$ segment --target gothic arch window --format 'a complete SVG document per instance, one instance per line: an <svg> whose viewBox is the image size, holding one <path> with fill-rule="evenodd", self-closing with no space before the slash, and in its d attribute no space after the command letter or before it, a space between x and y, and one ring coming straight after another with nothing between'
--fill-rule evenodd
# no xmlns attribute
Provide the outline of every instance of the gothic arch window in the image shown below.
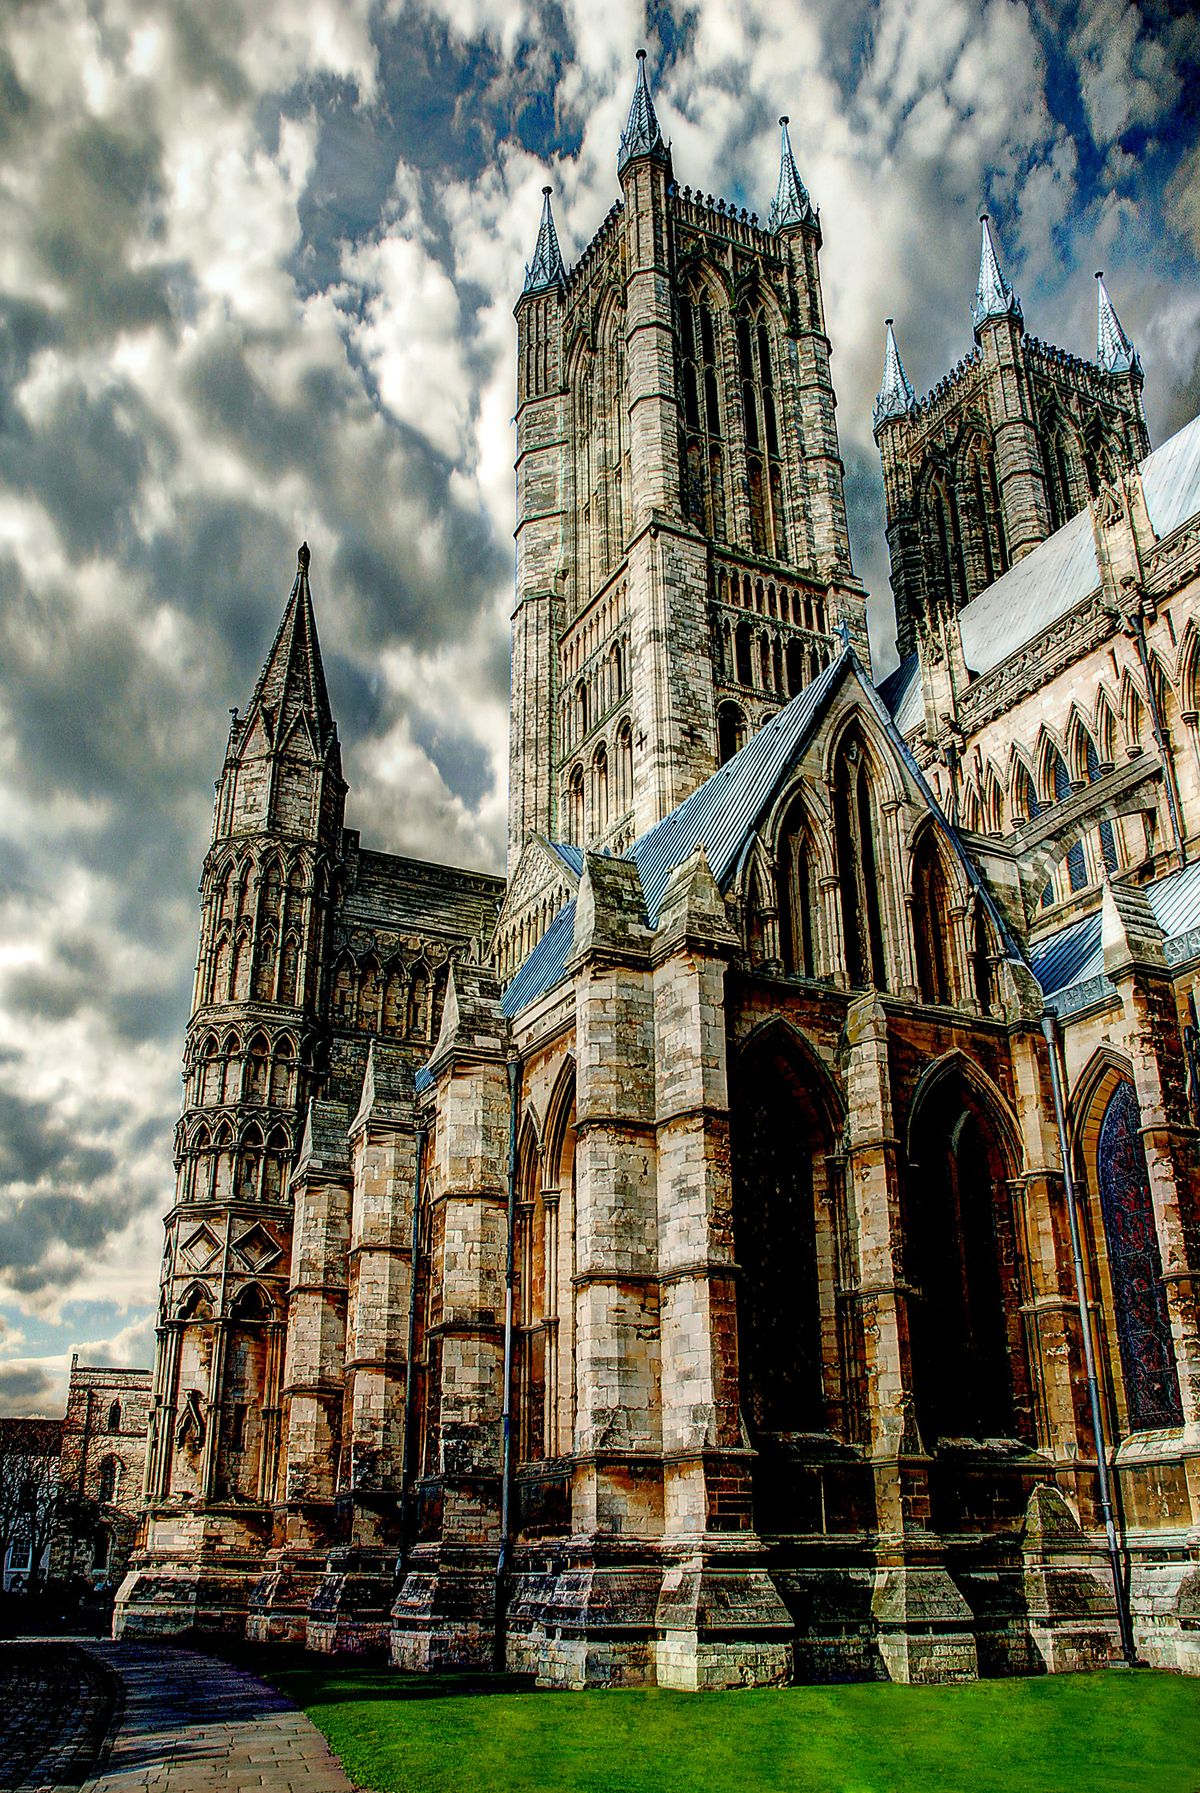
<svg viewBox="0 0 1200 1793"><path fill-rule="evenodd" d="M976 899L972 926L971 949L971 976L976 1002L981 1014L988 1016L993 1013L995 1005L995 983L993 965L995 953L992 931L983 902Z"/></svg>
<svg viewBox="0 0 1200 1793"><path fill-rule="evenodd" d="M604 833L608 826L609 814L609 785L607 748L602 741L596 748L592 764L592 808L594 820L594 829L597 835Z"/></svg>
<svg viewBox="0 0 1200 1793"><path fill-rule="evenodd" d="M1065 802L1072 794L1072 783L1066 763L1060 751L1051 743L1046 743L1044 775L1048 795L1054 803ZM1068 850L1066 857L1067 888L1073 894L1087 887L1088 881L1086 858L1082 841L1076 840Z"/></svg>
<svg viewBox="0 0 1200 1793"><path fill-rule="evenodd" d="M932 826L926 826L919 837L913 857L913 925L919 993L922 1002L946 1006L955 1000L955 981L953 973L953 924L950 914L951 894L942 854Z"/></svg>
<svg viewBox="0 0 1200 1793"><path fill-rule="evenodd" d="M358 1001L358 1028L373 1034L379 1032L384 981L382 967L374 953L369 953L362 962Z"/></svg>
<svg viewBox="0 0 1200 1793"><path fill-rule="evenodd" d="M690 522L716 540L725 540L727 535L726 464L720 391L719 322L707 295L688 295L680 299L681 371L684 421L683 462L684 512Z"/></svg>
<svg viewBox="0 0 1200 1793"><path fill-rule="evenodd" d="M819 891L817 853L812 831L801 799L797 799L788 812L781 830L777 866L778 908L781 957L785 974L811 978L817 976L817 918L819 914Z"/></svg>
<svg viewBox="0 0 1200 1793"><path fill-rule="evenodd" d="M352 1028L356 1025L357 1003L357 980L355 963L348 951L340 955L335 968L331 1005L333 1025L345 1028Z"/></svg>
<svg viewBox="0 0 1200 1793"><path fill-rule="evenodd" d="M969 523L967 551L964 555L964 568L968 575L967 596L973 596L996 579L1006 570L1007 558L1000 501L992 445L987 436L976 434L967 442L961 465L961 484L965 494Z"/></svg>
<svg viewBox="0 0 1200 1793"><path fill-rule="evenodd" d="M776 359L769 311L761 301L752 301L739 309L735 329L750 505L751 545L755 552L786 561L788 552L777 392Z"/></svg>
<svg viewBox="0 0 1200 1793"><path fill-rule="evenodd" d="M427 969L418 963L411 972L408 1002L408 1034L414 1039L424 1039L428 1037L429 1015L428 1011L429 977Z"/></svg>
<svg viewBox="0 0 1200 1793"><path fill-rule="evenodd" d="M573 844L582 847L585 843L585 811L584 776L582 767L577 765L571 771L568 789L568 811L570 838Z"/></svg>
<svg viewBox="0 0 1200 1793"><path fill-rule="evenodd" d="M1013 778L1013 803L1014 819L1022 822L1036 820L1041 816L1043 807L1037 793L1033 779L1028 769L1023 762L1017 761Z"/></svg>
<svg viewBox="0 0 1200 1793"><path fill-rule="evenodd" d="M244 1100L254 1103L264 1103L268 1096L269 1050L267 1038L262 1032L255 1032L249 1043L244 1072Z"/></svg>
<svg viewBox="0 0 1200 1793"><path fill-rule="evenodd" d="M1023 1338L1015 1227L1009 1184L1018 1171L1012 1128L997 1118L992 1102L953 1064L918 1092L909 1130L908 1164L903 1193L906 1278L913 1291L909 1304L915 1400L921 1439L928 1449L944 1438L1031 1437L1030 1379Z"/></svg>
<svg viewBox="0 0 1200 1793"><path fill-rule="evenodd" d="M232 957L232 939L229 931L225 930L218 936L213 957L213 967L211 983L207 998L213 1003L225 1003L229 998Z"/></svg>
<svg viewBox="0 0 1200 1793"><path fill-rule="evenodd" d="M1119 857L1114 829L1111 820L1104 818L1100 822L1097 832L1100 861L1105 871L1111 874L1119 869ZM1081 729L1084 748L1084 769L1088 783L1093 783L1102 776L1101 764L1095 743L1090 734Z"/></svg>
<svg viewBox="0 0 1200 1793"><path fill-rule="evenodd" d="M590 724L590 695L586 681L580 679L575 687L575 715L577 738L581 740L588 732Z"/></svg>
<svg viewBox="0 0 1200 1793"><path fill-rule="evenodd" d="M405 993L408 984L405 969L401 960L393 959L387 967L384 987L381 1026L383 1032L394 1034L404 1032Z"/></svg>
<svg viewBox="0 0 1200 1793"><path fill-rule="evenodd" d="M624 813L633 805L633 749L632 728L627 719L621 726L617 738L618 798L619 812Z"/></svg>
<svg viewBox="0 0 1200 1793"><path fill-rule="evenodd" d="M212 1194L214 1200L221 1201L229 1200L233 1191L235 1146L233 1133L228 1121L224 1121L218 1129L214 1142L215 1150L215 1173Z"/></svg>
<svg viewBox="0 0 1200 1793"><path fill-rule="evenodd" d="M737 624L734 640L735 654L735 670L737 683L752 688L755 682L753 664L752 639L749 624L744 620Z"/></svg>
<svg viewBox="0 0 1200 1793"><path fill-rule="evenodd" d="M1061 411L1053 410L1050 416L1045 435L1044 462L1053 530L1060 528L1083 506L1086 478L1083 469L1083 458L1077 431Z"/></svg>
<svg viewBox="0 0 1200 1793"><path fill-rule="evenodd" d="M789 698L796 696L808 682L805 658L805 651L800 641L793 637L787 641L785 661L786 669L786 693Z"/></svg>
<svg viewBox="0 0 1200 1793"><path fill-rule="evenodd" d="M106 1430L111 1434L117 1434L121 1431L122 1409L119 1398L113 1400L109 1407L106 1418Z"/></svg>
<svg viewBox="0 0 1200 1793"><path fill-rule="evenodd" d="M718 707L717 718L719 764L723 764L741 749L747 737L747 725L745 713L738 704L726 701Z"/></svg>
<svg viewBox="0 0 1200 1793"><path fill-rule="evenodd" d="M262 1196L265 1202L276 1203L281 1201L287 1166L291 1153L291 1147L286 1131L280 1127L275 1127L267 1139L263 1164Z"/></svg>
<svg viewBox="0 0 1200 1793"><path fill-rule="evenodd" d="M841 744L835 764L833 783L835 830L847 981L852 988L887 987L880 896L881 861L876 846L876 811L868 758L861 738L855 731Z"/></svg>
<svg viewBox="0 0 1200 1793"><path fill-rule="evenodd" d="M252 953L252 930L248 925L239 928L234 949L229 1001L245 1001L249 996Z"/></svg>
<svg viewBox="0 0 1200 1793"><path fill-rule="evenodd" d="M1082 458L1090 495L1094 498L1099 494L1101 486L1110 482L1120 469L1120 456L1110 432L1099 413L1093 413L1084 424L1082 442Z"/></svg>
<svg viewBox="0 0 1200 1793"><path fill-rule="evenodd" d="M218 1103L221 1098L222 1071L220 1062L218 1042L215 1035L211 1034L206 1037L201 1050L200 1071L197 1095L201 1103Z"/></svg>
<svg viewBox="0 0 1200 1793"><path fill-rule="evenodd" d="M97 1499L101 1505L112 1505L118 1500L121 1478L121 1464L115 1456L109 1454L100 1462L97 1484Z"/></svg>
<svg viewBox="0 0 1200 1793"><path fill-rule="evenodd" d="M262 1134L255 1123L246 1129L242 1139L237 1161L236 1199L243 1201L258 1201L263 1148Z"/></svg>
<svg viewBox="0 0 1200 1793"><path fill-rule="evenodd" d="M1112 1294L1113 1315L1129 1426L1134 1431L1182 1424L1177 1370L1162 1277L1162 1268L1137 1099L1132 1085L1124 1077L1118 1081L1103 1110L1096 1141L1096 1176Z"/></svg>
<svg viewBox="0 0 1200 1793"><path fill-rule="evenodd" d="M928 478L921 503L921 532L927 566L932 569L934 589L930 595L936 601L939 597L955 608L961 607L969 591L959 511L953 484L945 467L936 467Z"/></svg>
<svg viewBox="0 0 1200 1793"><path fill-rule="evenodd" d="M300 1000L297 989L300 945L299 937L294 930L289 930L284 937L280 966L278 997L279 1003L286 1006L297 1006Z"/></svg>
<svg viewBox="0 0 1200 1793"><path fill-rule="evenodd" d="M277 1043L271 1067L271 1101L277 1105L290 1106L294 1100L293 1081L296 1069L297 1052L295 1042L290 1035L283 1035Z"/></svg>

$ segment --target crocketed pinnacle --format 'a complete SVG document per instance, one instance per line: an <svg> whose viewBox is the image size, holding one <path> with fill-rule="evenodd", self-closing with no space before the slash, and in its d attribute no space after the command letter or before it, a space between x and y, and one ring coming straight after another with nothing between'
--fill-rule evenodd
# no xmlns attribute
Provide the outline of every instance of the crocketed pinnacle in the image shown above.
<svg viewBox="0 0 1200 1793"><path fill-rule="evenodd" d="M649 90L645 72L646 52L642 48L637 52L638 64L638 75L626 127L622 134L617 164L618 175L633 158L644 155L665 157L667 153Z"/></svg>
<svg viewBox="0 0 1200 1793"><path fill-rule="evenodd" d="M779 119L781 130L781 161L777 191L769 211L769 228L773 233L795 225L816 223L817 212L797 171L789 136L789 118L785 115Z"/></svg>
<svg viewBox="0 0 1200 1793"><path fill-rule="evenodd" d="M247 726L258 710L270 713L277 733L279 724L295 713L302 714L311 727L315 743L323 749L335 733L308 580L310 552L306 542L298 549L296 577L278 631L258 681L247 717Z"/></svg>
<svg viewBox="0 0 1200 1793"><path fill-rule="evenodd" d="M565 283L566 275L551 208L551 188L547 185L543 190L543 207L533 261L526 266L523 293L528 294Z"/></svg>
<svg viewBox="0 0 1200 1793"><path fill-rule="evenodd" d="M972 309L973 322L976 330L988 319L1005 317L1022 318L1021 302L1000 269L990 230L988 214L981 215L982 238L980 268L976 294Z"/></svg>
<svg viewBox="0 0 1200 1793"><path fill-rule="evenodd" d="M1105 286L1102 272L1097 272L1098 320L1097 362L1102 369L1111 373L1124 373L1140 369L1140 361L1132 342L1120 322Z"/></svg>
<svg viewBox="0 0 1200 1793"><path fill-rule="evenodd" d="M893 320L889 318L886 322L885 357L882 384L873 406L872 417L873 429L876 433L884 422L907 415L915 407L915 392L903 369L893 330Z"/></svg>

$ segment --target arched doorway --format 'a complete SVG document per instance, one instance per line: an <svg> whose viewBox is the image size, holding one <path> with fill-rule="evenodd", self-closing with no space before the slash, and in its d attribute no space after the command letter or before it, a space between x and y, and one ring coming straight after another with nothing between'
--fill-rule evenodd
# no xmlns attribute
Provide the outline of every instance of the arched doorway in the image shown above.
<svg viewBox="0 0 1200 1793"><path fill-rule="evenodd" d="M947 1438L1029 1438L1031 1430L1030 1382L1021 1321L1014 1221L1008 1183L1019 1167L1011 1132L991 1101L955 1063L919 1090L911 1121L904 1203L904 1266L910 1289L910 1326L915 1404L922 1439L928 1449Z"/></svg>
<svg viewBox="0 0 1200 1793"><path fill-rule="evenodd" d="M862 1413L861 1358L855 1310L839 1299L847 1248L844 1205L836 1162L841 1120L836 1094L820 1066L788 1028L774 1025L749 1044L739 1064L734 1085L731 1128L740 1394L743 1423L758 1457L755 1469L756 1524L768 1531L803 1531L811 1521L796 1508L805 1479L798 1467L802 1456L811 1463L812 1435L858 1440Z"/></svg>

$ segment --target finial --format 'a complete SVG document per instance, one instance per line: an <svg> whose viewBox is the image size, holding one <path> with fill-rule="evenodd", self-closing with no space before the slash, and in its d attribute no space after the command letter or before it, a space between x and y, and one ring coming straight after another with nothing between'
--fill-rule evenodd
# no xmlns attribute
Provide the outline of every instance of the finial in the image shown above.
<svg viewBox="0 0 1200 1793"><path fill-rule="evenodd" d="M566 283L566 273L561 254L551 207L552 187L543 186L543 206L533 261L526 266L523 295Z"/></svg>
<svg viewBox="0 0 1200 1793"><path fill-rule="evenodd" d="M617 162L618 175L622 172L630 160L645 155L653 155L664 161L668 159L669 153L662 137L646 78L646 52L644 48L637 51L638 70L636 84L625 130L622 134Z"/></svg>
<svg viewBox="0 0 1200 1793"><path fill-rule="evenodd" d="M796 168L788 131L789 117L783 114L779 120L781 132L781 150L780 171L776 194L769 211L768 227L773 233L795 225L816 225L818 214Z"/></svg>
<svg viewBox="0 0 1200 1793"><path fill-rule="evenodd" d="M989 214L984 210L979 219L982 232L980 266L976 293L972 308L972 317L976 332L986 320L1008 316L1018 320L1023 316L1020 300L1001 271L990 230Z"/></svg>
<svg viewBox="0 0 1200 1793"><path fill-rule="evenodd" d="M881 388L873 404L872 415L873 430L876 434L884 423L909 415L915 407L915 392L903 369L893 331L893 318L887 318L885 325L885 361Z"/></svg>
<svg viewBox="0 0 1200 1793"><path fill-rule="evenodd" d="M307 542L303 541L297 552L297 569L299 574L306 574L310 564L310 552Z"/></svg>

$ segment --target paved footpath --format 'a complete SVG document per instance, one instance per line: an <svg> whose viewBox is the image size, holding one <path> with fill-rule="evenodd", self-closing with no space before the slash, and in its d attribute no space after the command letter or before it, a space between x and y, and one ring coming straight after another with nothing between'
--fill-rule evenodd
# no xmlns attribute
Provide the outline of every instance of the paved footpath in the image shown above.
<svg viewBox="0 0 1200 1793"><path fill-rule="evenodd" d="M69 1644L7 1646L8 1650L30 1653L17 1675L27 1685L18 1740L27 1750L32 1726L40 1729L45 1748L37 1761L0 1755L0 1788L18 1788L25 1793L75 1788L87 1793L228 1793L355 1793L352 1785L317 1728L279 1693L247 1673L198 1652L164 1646L74 1640ZM19 1763L22 1779L10 1778Z"/></svg>

